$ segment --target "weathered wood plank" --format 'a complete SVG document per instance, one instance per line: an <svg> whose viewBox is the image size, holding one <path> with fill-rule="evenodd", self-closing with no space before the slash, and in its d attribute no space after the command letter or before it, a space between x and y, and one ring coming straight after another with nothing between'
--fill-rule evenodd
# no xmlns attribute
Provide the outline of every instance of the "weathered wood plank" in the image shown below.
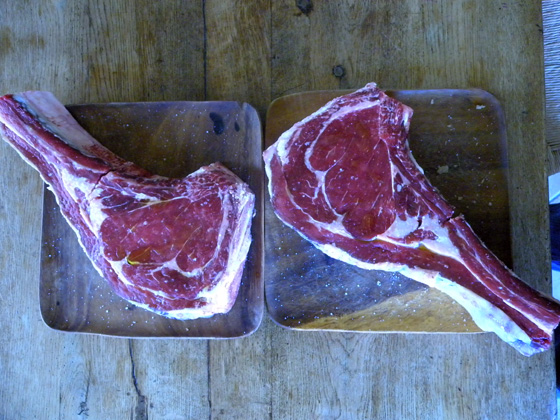
<svg viewBox="0 0 560 420"><path fill-rule="evenodd" d="M130 413L130 418L141 420L153 419L181 419L185 418L202 419L210 418L210 409L208 371L208 340L129 340L131 369L129 372L133 381L136 380L132 395L127 398L134 400L135 404ZM116 377L119 383L123 382L127 375ZM105 413L113 413L110 409Z"/></svg>
<svg viewBox="0 0 560 420"><path fill-rule="evenodd" d="M268 1L261 0L249 2L238 0L221 1L217 0L205 0L207 44L206 62L207 66L207 100L237 100L247 102L257 109L262 117L270 101L270 9Z"/></svg>
<svg viewBox="0 0 560 420"><path fill-rule="evenodd" d="M170 1L137 3L122 1L99 2L84 0L68 2L61 1L5 4L0 12L0 37L2 41L0 57L7 64L0 69L2 92L42 89L52 91L65 103L158 100L201 100L204 94L203 71L203 31L202 8L199 3Z"/></svg>
<svg viewBox="0 0 560 420"><path fill-rule="evenodd" d="M127 343L123 340L109 342L103 337L64 334L64 340L60 340L61 347L60 352L54 358L52 354L46 354L53 362L58 362L58 366L50 366L51 362L47 359L43 367L38 370L52 369L51 374L58 379L58 386L51 390L35 390L39 399L38 406L46 407L53 404L48 398L48 393L55 392L55 398L59 398L57 418L67 419L74 418L102 418L106 412L111 412L122 418L126 418L136 405L136 395ZM20 411L20 415L28 416L30 413ZM37 418L44 416L39 412ZM117 382L114 378L121 378Z"/></svg>
<svg viewBox="0 0 560 420"><path fill-rule="evenodd" d="M3 333L0 339L0 375L5 378L10 378L0 388L0 418L16 418L24 413L32 418L47 417L57 418L59 406L48 401L58 400L60 378L59 374L47 375L42 373L46 366L51 372L59 372L61 359L51 356L61 354L64 344L64 340L52 334L43 324L38 307L39 299L38 288L40 237L40 209L42 185L34 171L21 162L16 153L4 141L0 146L0 158L2 162L2 170L0 176L0 241L2 248L0 255L0 278L2 282L2 293L0 299L2 317L0 323ZM20 391L26 388L37 395L40 403L29 407L26 393Z"/></svg>
<svg viewBox="0 0 560 420"><path fill-rule="evenodd" d="M207 100L234 100L246 102L256 108L262 118L270 100L270 85L269 34L270 9L268 1L247 2L236 0L206 0L205 5L206 29L206 62ZM270 335L276 331L266 320L259 330L251 336L240 340L216 341L209 342L209 371L211 418L223 420L236 418L261 419L271 418L270 372L271 364ZM258 200L263 201L263 190L255 191ZM252 247L262 247L263 243L253 242Z"/></svg>

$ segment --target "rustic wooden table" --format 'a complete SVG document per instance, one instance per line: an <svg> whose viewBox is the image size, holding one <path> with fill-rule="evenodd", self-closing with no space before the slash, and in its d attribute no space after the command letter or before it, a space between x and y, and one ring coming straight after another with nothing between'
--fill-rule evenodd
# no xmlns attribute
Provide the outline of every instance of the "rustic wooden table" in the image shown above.
<svg viewBox="0 0 560 420"><path fill-rule="evenodd" d="M543 291L551 292L545 171L543 41L540 1L419 0L362 2L356 1L257 1L207 0L197 1L47 0L34 2L2 2L0 6L0 91L6 93L32 89L51 90L65 103L178 100L239 100L253 104L263 118L270 101L284 94L308 90L360 87L371 80L383 87L404 89L477 87L493 92L505 109L509 152L514 269L529 283ZM491 334L368 334L288 331L275 325L266 316L259 330L248 338L224 341L194 340L138 340L56 332L47 328L40 317L38 281L41 240L42 184L38 176L3 141L0 145L0 280L1 284L0 419L96 418L174 419L185 418L240 419L549 419L556 414L554 352L524 358Z"/></svg>

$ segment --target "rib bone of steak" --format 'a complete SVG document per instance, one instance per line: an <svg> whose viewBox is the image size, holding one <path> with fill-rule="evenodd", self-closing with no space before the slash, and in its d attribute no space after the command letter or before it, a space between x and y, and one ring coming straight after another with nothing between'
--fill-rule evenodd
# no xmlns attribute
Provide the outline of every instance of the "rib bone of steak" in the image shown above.
<svg viewBox="0 0 560 420"><path fill-rule="evenodd" d="M492 331L523 354L530 355L551 347L551 334L560 321L560 306L524 283L486 248L461 215L454 217L454 210L428 181L412 156L408 146L407 138L412 109L387 96L372 83L355 92L335 99L281 135L277 142L263 152L272 204L278 217L328 256L363 268L396 272L440 290L464 306L481 330Z"/></svg>
<svg viewBox="0 0 560 420"><path fill-rule="evenodd" d="M62 213L76 233L81 245L96 268L118 295L136 305L168 317L179 319L192 319L230 311L235 301L250 243L250 229L255 197L245 183L218 162L203 168L182 179L173 179L155 175L115 155L88 134L73 118L63 105L50 92L26 92L0 98L0 130L4 139L15 148L26 161L38 170L55 195Z"/></svg>

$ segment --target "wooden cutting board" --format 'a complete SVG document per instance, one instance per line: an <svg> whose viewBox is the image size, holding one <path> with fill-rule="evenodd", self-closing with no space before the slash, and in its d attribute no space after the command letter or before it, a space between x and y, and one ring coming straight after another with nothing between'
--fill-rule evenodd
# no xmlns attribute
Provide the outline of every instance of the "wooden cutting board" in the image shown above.
<svg viewBox="0 0 560 420"><path fill-rule="evenodd" d="M263 264L262 171L262 131L257 113L250 105L233 102L159 102L68 106L69 110L83 127L103 144L118 155L139 165L156 174L171 177L184 177L204 165L220 161L248 184L256 195L256 212L252 226L252 243L243 275L241 287L235 305L229 313L208 318L188 321L172 320L135 307L113 293L108 284L96 271L80 247L76 236L61 215L53 194L45 189L44 202L40 287L41 313L46 324L55 330L132 337L185 337L228 338L248 335L257 329L261 321L264 308L262 269Z"/></svg>
<svg viewBox="0 0 560 420"><path fill-rule="evenodd" d="M476 332L480 331L463 308L444 294L398 274L366 270L329 258L281 222L273 212L267 191L265 203L266 234L265 239L265 293L267 306L272 319L284 327L311 330L441 332ZM483 90L457 90L387 91L387 93L413 108L414 115L411 121L409 143L413 154L428 178L444 196L467 220L491 250L507 264L511 265L505 124L502 110L496 98ZM281 133L322 106L329 100L348 92L344 91L304 92L283 97L273 102L268 110L265 138L265 148L275 142Z"/></svg>

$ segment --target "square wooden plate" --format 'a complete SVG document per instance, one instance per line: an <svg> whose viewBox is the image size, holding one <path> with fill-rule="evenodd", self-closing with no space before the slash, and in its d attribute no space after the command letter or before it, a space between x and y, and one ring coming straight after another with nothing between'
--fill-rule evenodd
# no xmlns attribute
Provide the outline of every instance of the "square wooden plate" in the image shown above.
<svg viewBox="0 0 560 420"><path fill-rule="evenodd" d="M252 228L253 239L236 303L229 313L205 319L181 321L166 318L136 307L114 294L105 280L99 276L81 248L75 235L60 213L53 194L45 189L44 198L43 231L40 284L40 306L44 321L51 328L64 331L127 337L168 337L229 338L245 336L256 330L261 322L264 306L262 270L263 262L263 228L262 205L263 196L262 157L262 131L257 112L249 105L235 102L155 102L81 105L69 106L69 110L81 125L110 150L156 174L171 177L183 177L204 165L220 161L248 184L256 195L256 205Z"/></svg>
<svg viewBox="0 0 560 420"><path fill-rule="evenodd" d="M438 332L476 332L480 331L463 308L444 294L398 274L366 270L329 258L281 222L272 211L267 191L265 202L265 294L268 311L274 321L285 327L310 330ZM387 93L413 108L415 113L411 121L409 142L412 153L430 181L439 189L442 194L467 220L491 250L507 264L511 266L506 144L504 116L499 103L491 94L478 89L462 90L392 90ZM321 107L332 98L347 93L347 91L324 91L294 94L280 98L271 104L268 111L265 138L266 147L275 142L282 132Z"/></svg>

